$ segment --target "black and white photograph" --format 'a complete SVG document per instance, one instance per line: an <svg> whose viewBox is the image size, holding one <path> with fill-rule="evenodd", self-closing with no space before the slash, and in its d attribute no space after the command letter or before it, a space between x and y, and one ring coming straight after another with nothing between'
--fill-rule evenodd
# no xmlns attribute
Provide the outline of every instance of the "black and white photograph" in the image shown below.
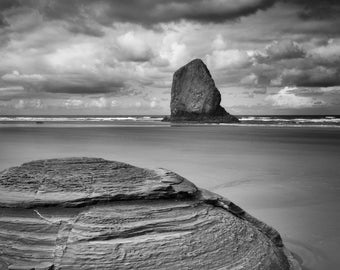
<svg viewBox="0 0 340 270"><path fill-rule="evenodd" d="M0 270L277 270L340 270L340 0L0 0Z"/></svg>

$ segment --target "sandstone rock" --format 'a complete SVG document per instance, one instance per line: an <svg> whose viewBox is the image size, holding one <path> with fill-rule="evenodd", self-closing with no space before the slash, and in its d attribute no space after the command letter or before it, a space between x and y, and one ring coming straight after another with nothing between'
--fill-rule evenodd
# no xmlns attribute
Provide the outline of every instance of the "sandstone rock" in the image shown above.
<svg viewBox="0 0 340 270"><path fill-rule="evenodd" d="M179 69L174 73L171 92L171 114L170 118L165 118L164 121L182 122L192 121L205 122L215 122L234 123L239 121L236 117L226 112L224 108L220 106L221 98L220 92L217 89L209 71L201 59L195 59Z"/></svg>
<svg viewBox="0 0 340 270"><path fill-rule="evenodd" d="M272 228L251 216L228 200L210 192L199 189L193 184L179 175L164 169L150 170L139 168L123 163L94 158L69 158L34 161L0 172L0 269L211 269L239 269L284 270L301 269L282 243L280 235Z"/></svg>

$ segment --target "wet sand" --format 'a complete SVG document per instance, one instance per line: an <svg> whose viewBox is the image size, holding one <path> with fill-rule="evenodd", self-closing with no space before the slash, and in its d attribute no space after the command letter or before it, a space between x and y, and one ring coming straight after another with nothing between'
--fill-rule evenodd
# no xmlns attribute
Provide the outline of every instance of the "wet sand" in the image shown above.
<svg viewBox="0 0 340 270"><path fill-rule="evenodd" d="M180 126L170 127L166 125L150 126L78 126L74 127L41 125L35 126L0 126L0 170L32 160L58 157L81 156L101 157L112 160L127 162L137 166L151 168L162 167L173 170L198 185L227 197L260 219L273 226L280 232L287 246L302 259L304 268L313 270L324 269L340 269L340 259L337 254L340 247L340 169L339 165L340 155L340 128L219 126Z"/></svg>

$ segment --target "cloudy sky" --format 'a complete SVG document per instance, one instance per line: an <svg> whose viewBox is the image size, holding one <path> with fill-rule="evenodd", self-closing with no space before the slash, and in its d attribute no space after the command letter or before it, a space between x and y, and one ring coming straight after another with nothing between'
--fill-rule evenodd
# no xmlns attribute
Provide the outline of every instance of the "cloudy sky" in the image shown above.
<svg viewBox="0 0 340 270"><path fill-rule="evenodd" d="M340 114L340 0L334 0L121 0L0 0L0 114L169 114L170 93L173 71L195 58L201 58L208 66L222 95L222 104L230 112L236 114Z"/></svg>

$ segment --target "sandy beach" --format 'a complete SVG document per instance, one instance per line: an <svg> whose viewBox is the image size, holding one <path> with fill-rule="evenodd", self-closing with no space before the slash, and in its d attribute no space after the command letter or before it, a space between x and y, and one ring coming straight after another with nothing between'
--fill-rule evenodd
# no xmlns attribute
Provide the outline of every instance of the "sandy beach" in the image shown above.
<svg viewBox="0 0 340 270"><path fill-rule="evenodd" d="M187 178L198 186L213 191L230 199L255 216L276 228L280 232L287 247L301 259L304 269L314 270L323 269L339 269L340 263L337 253L340 247L340 234L338 230L340 225L340 170L338 164L340 156L340 129L333 128L240 126L170 126L165 124L153 126L134 125L130 126L30 125L19 126L11 125L0 126L0 170L32 160L59 157L81 156L98 157L125 162L141 167L152 168L163 167L174 171Z"/></svg>

